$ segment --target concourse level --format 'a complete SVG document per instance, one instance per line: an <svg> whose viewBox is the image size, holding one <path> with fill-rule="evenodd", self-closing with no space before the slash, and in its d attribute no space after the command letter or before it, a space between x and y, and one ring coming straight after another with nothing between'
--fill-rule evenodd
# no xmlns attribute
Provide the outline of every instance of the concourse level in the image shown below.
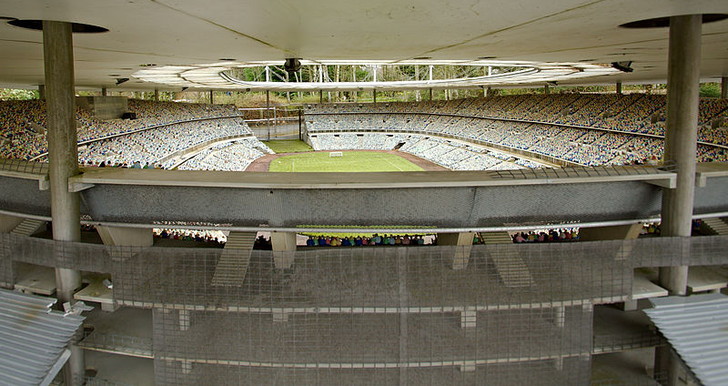
<svg viewBox="0 0 728 386"><path fill-rule="evenodd" d="M628 221L656 217L660 214L662 190L674 188L676 174L668 169L646 166L590 167L502 171L471 171L360 173L280 173L148 170L105 168L87 169L70 179L69 190L81 192L81 211L98 223L151 224L156 221L177 221L228 224L234 227L262 227L279 228L306 225L354 226L363 225L457 228L495 227L513 223ZM20 168L16 166L7 171L0 171L0 210L10 213L44 217L51 213L47 191L42 191L43 170L36 168ZM728 212L725 194L728 189L728 165L722 163L698 164L694 215Z"/></svg>

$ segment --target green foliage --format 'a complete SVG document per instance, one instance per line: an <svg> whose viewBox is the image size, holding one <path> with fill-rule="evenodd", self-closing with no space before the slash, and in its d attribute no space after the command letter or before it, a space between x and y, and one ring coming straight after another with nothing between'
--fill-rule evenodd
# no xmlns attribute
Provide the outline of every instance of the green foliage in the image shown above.
<svg viewBox="0 0 728 386"><path fill-rule="evenodd" d="M15 89L0 89L0 100L26 100L39 99L39 94L37 90Z"/></svg>
<svg viewBox="0 0 728 386"><path fill-rule="evenodd" d="M721 88L720 84L716 83L702 83L700 87L699 93L700 97L719 98L721 93Z"/></svg>
<svg viewBox="0 0 728 386"><path fill-rule="evenodd" d="M274 172L377 172L400 171L422 171L423 169L407 160L394 154L362 151L348 151L343 153L343 157L330 157L329 152L317 152L301 153L277 158L270 163L269 171Z"/></svg>

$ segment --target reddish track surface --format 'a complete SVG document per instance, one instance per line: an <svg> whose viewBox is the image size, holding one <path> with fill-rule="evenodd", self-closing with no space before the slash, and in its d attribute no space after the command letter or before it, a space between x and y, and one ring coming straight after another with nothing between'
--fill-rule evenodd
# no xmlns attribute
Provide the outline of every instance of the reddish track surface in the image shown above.
<svg viewBox="0 0 728 386"><path fill-rule="evenodd" d="M408 153L391 150L392 151L374 150L340 150L343 151L363 151L370 152L387 153L396 155L406 159L427 171L437 171L450 170L446 168ZM268 172L270 164L273 160L282 156L290 155L299 153L281 153L277 154L267 155L257 159L247 167L245 171L260 172ZM328 150L319 152L330 152Z"/></svg>

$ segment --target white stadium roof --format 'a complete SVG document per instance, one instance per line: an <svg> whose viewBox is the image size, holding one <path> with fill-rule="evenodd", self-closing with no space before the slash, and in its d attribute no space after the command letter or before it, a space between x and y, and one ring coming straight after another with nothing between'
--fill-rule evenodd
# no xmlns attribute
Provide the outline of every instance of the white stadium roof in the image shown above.
<svg viewBox="0 0 728 386"><path fill-rule="evenodd" d="M617 72L559 80L559 84L631 82L665 82L667 71L668 28L625 28L620 25L641 20L688 14L728 14L728 3L724 0L639 0L574 0L497 2L423 0L408 2L385 0L358 1L346 0L273 1L265 0L233 1L159 0L112 1L108 0L0 0L0 87L33 87L43 83L42 34L38 31L10 25L13 20L58 20L104 27L108 32L74 34L76 86L89 88L108 87L114 90L117 78L130 78L121 87L128 89L180 89L183 84L162 85L134 77L139 71L151 67L199 68L228 58L238 63L265 62L283 62L286 57L317 61L376 61L380 63L397 63L410 60L459 61L497 60L541 63L604 64L615 62L632 62L633 73ZM728 19L704 24L701 74L704 79L728 76ZM198 84L202 88L234 88L213 83ZM544 84L545 78L536 78L533 84Z"/></svg>

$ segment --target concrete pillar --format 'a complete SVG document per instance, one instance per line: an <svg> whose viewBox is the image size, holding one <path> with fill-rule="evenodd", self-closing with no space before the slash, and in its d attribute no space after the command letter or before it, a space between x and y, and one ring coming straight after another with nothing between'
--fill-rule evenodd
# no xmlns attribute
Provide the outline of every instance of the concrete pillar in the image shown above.
<svg viewBox="0 0 728 386"><path fill-rule="evenodd" d="M153 243L153 236L152 229L146 228L127 228L103 226L96 226L97 231L105 245L116 246L152 247Z"/></svg>
<svg viewBox="0 0 728 386"><path fill-rule="evenodd" d="M465 269L468 264L472 246L473 239L475 234L472 232L463 232L459 233L438 233L438 245L447 246L455 246L453 258L453 269L458 270Z"/></svg>
<svg viewBox="0 0 728 386"><path fill-rule="evenodd" d="M266 89L266 108L265 112L264 117L267 118L267 115L270 108L270 91ZM271 123L269 119L266 119L267 131L267 140L270 141L271 139Z"/></svg>
<svg viewBox="0 0 728 386"><path fill-rule="evenodd" d="M192 363L194 362L183 360L181 363L182 373L188 375L186 374L190 374L192 371Z"/></svg>
<svg viewBox="0 0 728 386"><path fill-rule="evenodd" d="M71 24L63 22L43 21L43 41L48 130L47 131L52 223L54 240L63 241L80 241L80 205L79 194L68 192L68 178L78 174L76 121L75 110L73 51ZM81 284L80 271L63 268L56 268L57 296L61 303L72 301L74 292ZM75 345L71 345L71 355L64 369L65 381L67 385L81 385L84 381L85 369L83 351ZM66 251L59 248L59 254Z"/></svg>
<svg viewBox="0 0 728 386"><path fill-rule="evenodd" d="M39 85L38 84L39 100L44 100L46 99L45 94L45 85L41 85L43 84Z"/></svg>
<svg viewBox="0 0 728 386"><path fill-rule="evenodd" d="M702 15L686 15L670 17L668 72L667 97L667 118L664 159L665 163L674 163L677 169L677 183L675 189L663 189L661 232L665 236L687 237L691 236L695 180L700 68ZM675 267L660 267L659 274L660 285L668 290L671 295L687 295L688 266L677 266ZM677 359L668 354L666 346L656 348L655 373L667 373L667 385L678 385L677 370L679 366Z"/></svg>
<svg viewBox="0 0 728 386"><path fill-rule="evenodd" d="M275 310L274 310L272 314L274 323L281 323L288 322L289 318L289 312L279 309Z"/></svg>
<svg viewBox="0 0 728 386"><path fill-rule="evenodd" d="M721 98L724 99L728 99L728 77L725 77L725 76L721 78Z"/></svg>
<svg viewBox="0 0 728 386"><path fill-rule="evenodd" d="M665 164L674 163L677 168L677 184L675 189L663 189L661 232L665 236L674 236L687 237L691 236L695 179L700 69L702 15L687 15L670 17L670 28L667 97L667 118L664 160ZM688 266L660 267L660 284L669 290L671 295L685 295L687 291Z"/></svg>
<svg viewBox="0 0 728 386"><path fill-rule="evenodd" d="M107 96L108 92L107 93L107 89L108 88L105 87L101 88L101 96Z"/></svg>
<svg viewBox="0 0 728 386"><path fill-rule="evenodd" d="M179 312L179 321L180 331L187 331L190 327L190 311L185 309L180 309Z"/></svg>
<svg viewBox="0 0 728 386"><path fill-rule="evenodd" d="M562 328L565 326L565 307L563 306L559 306L554 308L554 323L557 327Z"/></svg>
<svg viewBox="0 0 728 386"><path fill-rule="evenodd" d="M53 234L54 240L67 241L80 241L80 207L79 194L68 192L68 178L79 173L77 161L77 143L75 110L73 60L71 27L69 23L43 21L45 75L47 91L49 170L51 197ZM73 291L80 286L80 274L76 271L60 269L57 273L57 283L59 299L63 302L72 300Z"/></svg>
<svg viewBox="0 0 728 386"><path fill-rule="evenodd" d="M292 232L273 232L271 235L271 241L275 268L280 269L289 269L293 265L296 248L296 233Z"/></svg>
<svg viewBox="0 0 728 386"><path fill-rule="evenodd" d="M544 94L550 94L550 88L549 84L545 84L544 87Z"/></svg>
<svg viewBox="0 0 728 386"><path fill-rule="evenodd" d="M474 310L465 310L460 312L461 324L461 328L473 328L477 326L477 312Z"/></svg>
<svg viewBox="0 0 728 386"><path fill-rule="evenodd" d="M622 95L622 83L621 81L617 81L616 84L616 94Z"/></svg>

